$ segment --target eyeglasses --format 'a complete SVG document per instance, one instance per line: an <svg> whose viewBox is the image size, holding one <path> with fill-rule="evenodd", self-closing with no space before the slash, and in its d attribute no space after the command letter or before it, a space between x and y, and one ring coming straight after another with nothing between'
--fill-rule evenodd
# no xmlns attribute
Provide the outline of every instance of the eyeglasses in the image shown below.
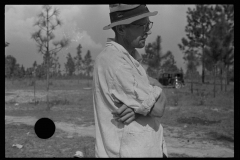
<svg viewBox="0 0 240 160"><path fill-rule="evenodd" d="M153 26L153 22L149 22L143 25L135 24L129 24L132 25L141 26L139 27L143 26L144 32L148 32L152 27Z"/></svg>

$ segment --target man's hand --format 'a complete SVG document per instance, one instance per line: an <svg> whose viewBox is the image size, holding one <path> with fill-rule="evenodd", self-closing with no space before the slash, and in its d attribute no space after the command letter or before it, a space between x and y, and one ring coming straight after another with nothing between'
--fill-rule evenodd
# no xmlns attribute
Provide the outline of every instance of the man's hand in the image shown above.
<svg viewBox="0 0 240 160"><path fill-rule="evenodd" d="M116 119L119 121L123 122L124 124L128 124L132 122L132 121L136 119L136 113L132 110L134 109L127 107L124 103L121 107L111 113L116 117Z"/></svg>

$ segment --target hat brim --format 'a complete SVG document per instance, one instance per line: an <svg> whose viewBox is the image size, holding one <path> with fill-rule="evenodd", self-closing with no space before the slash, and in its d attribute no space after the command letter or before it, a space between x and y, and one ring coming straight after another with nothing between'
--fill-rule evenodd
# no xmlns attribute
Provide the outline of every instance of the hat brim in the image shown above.
<svg viewBox="0 0 240 160"><path fill-rule="evenodd" d="M135 21L146 17L153 16L157 15L158 13L158 11L153 11L155 12L151 12L139 15L139 16L132 17L127 19L112 23L104 27L103 26L103 30L107 30L112 28L113 27L118 25L129 24Z"/></svg>

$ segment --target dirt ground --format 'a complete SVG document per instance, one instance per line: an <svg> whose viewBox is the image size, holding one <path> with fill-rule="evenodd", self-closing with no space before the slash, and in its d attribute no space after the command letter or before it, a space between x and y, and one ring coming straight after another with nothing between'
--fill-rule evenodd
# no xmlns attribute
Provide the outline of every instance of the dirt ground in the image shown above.
<svg viewBox="0 0 240 160"><path fill-rule="evenodd" d="M173 127L164 125L164 135L167 145L168 152L169 156L180 155L188 157L234 157L234 153L233 146L226 147L223 143L219 142L215 142L207 140L201 141L203 140L195 137L197 137L196 133L193 133L189 134L185 132L182 132L180 127ZM67 133L67 137L69 138L75 136L88 136L95 137L95 130L94 126L83 127L79 126L75 126L72 124L61 122L55 122L56 128L61 130ZM37 119L33 117L25 116L21 117L11 116L7 116L6 114L5 119L5 124L17 123L21 123L32 126L36 123ZM185 135L184 137L181 135Z"/></svg>
<svg viewBox="0 0 240 160"><path fill-rule="evenodd" d="M167 146L169 157L234 157L234 142L228 141L220 141L209 138L205 133L204 130L191 129L190 125L186 124L182 126L173 126L162 124L164 129L164 134ZM90 123L84 123L78 124L74 123L70 123L66 121L60 121L59 119L54 121L56 126L57 131L62 131L67 134L65 135L67 138L88 137L95 137L95 131L94 124ZM5 103L7 102L9 104L5 105L5 113L9 113L16 108L22 103L26 103L33 102L33 91L21 90L8 90L5 94ZM15 124L24 124L33 127L38 118L33 116L16 116L5 114L5 126ZM36 94L38 98L38 101L44 101L45 95L44 91L38 91ZM169 106L165 109L169 112L173 112L177 108ZM51 94L57 93L61 93L61 91L53 91L52 90ZM68 91L71 92L74 94L74 91ZM61 108L55 108L56 110Z"/></svg>

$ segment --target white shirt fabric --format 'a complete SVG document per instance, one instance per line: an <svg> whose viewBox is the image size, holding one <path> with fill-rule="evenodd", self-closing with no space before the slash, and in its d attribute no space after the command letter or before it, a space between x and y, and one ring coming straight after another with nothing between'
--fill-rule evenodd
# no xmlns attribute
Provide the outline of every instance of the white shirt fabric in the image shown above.
<svg viewBox="0 0 240 160"><path fill-rule="evenodd" d="M114 39L108 39L105 49L97 56L94 66L93 81L93 101L96 132L95 157L163 157L163 151L166 156L167 154L166 146L163 135L163 129L158 118L150 117L148 113L155 103L162 91L160 87L150 85L146 72L143 68L128 52L124 47L114 41ZM134 109L136 113L142 114L135 120L127 125L115 120L111 112L122 106L122 103ZM136 51L135 49L135 54L140 54Z"/></svg>

